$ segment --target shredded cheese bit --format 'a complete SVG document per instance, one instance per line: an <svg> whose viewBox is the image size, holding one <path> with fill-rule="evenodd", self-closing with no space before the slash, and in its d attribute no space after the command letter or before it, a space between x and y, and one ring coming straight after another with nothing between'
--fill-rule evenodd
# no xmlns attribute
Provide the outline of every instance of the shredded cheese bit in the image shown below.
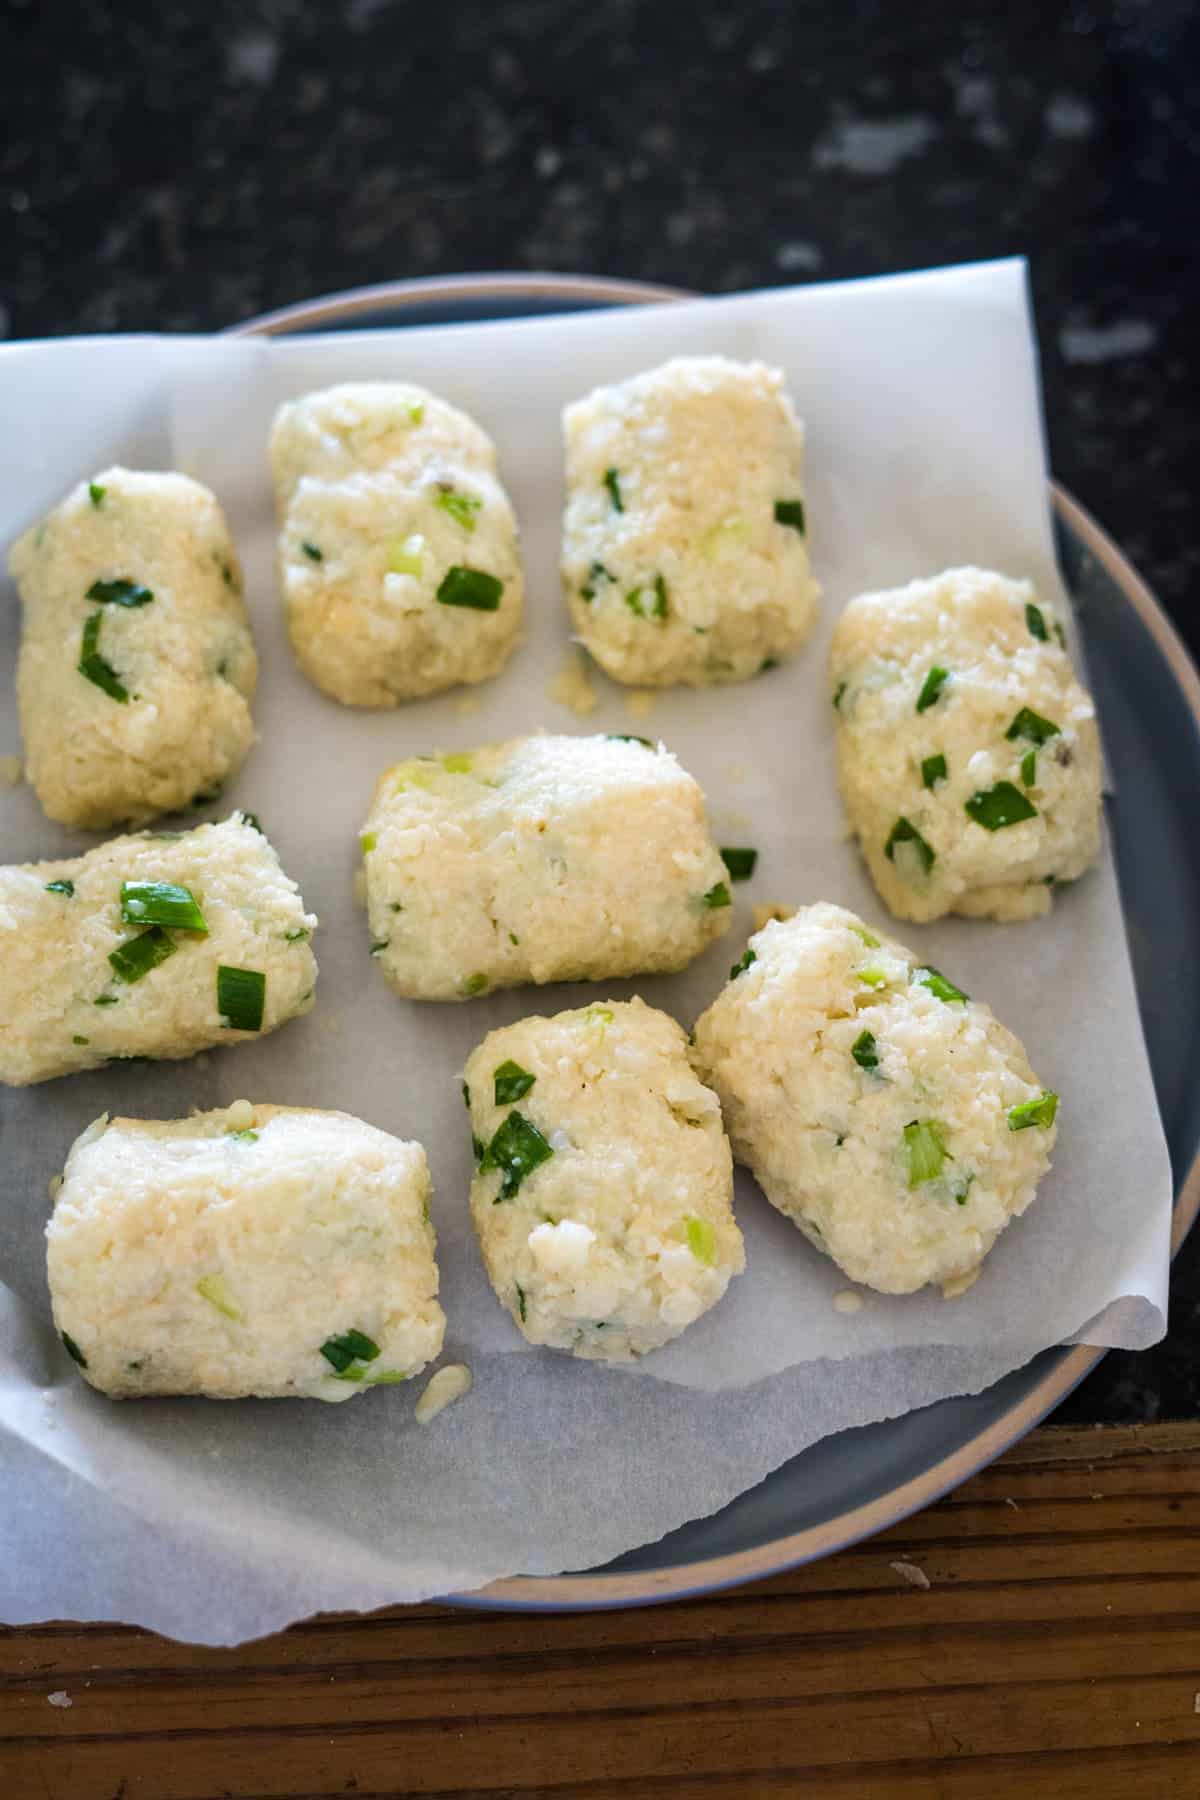
<svg viewBox="0 0 1200 1800"><path fill-rule="evenodd" d="M464 1364L451 1364L436 1372L427 1384L415 1407L415 1420L422 1425L428 1424L446 1407L469 1393L473 1385L473 1378L469 1367Z"/></svg>
<svg viewBox="0 0 1200 1800"><path fill-rule="evenodd" d="M839 1313L848 1315L857 1313L861 1310L864 1302L861 1294L852 1289L840 1290L834 1295L832 1303L834 1310Z"/></svg>
<svg viewBox="0 0 1200 1800"><path fill-rule="evenodd" d="M548 695L551 700L569 710L576 716L585 717L594 712L599 704L599 694L590 681L586 663L581 655L574 655L549 684Z"/></svg>
<svg viewBox="0 0 1200 1800"><path fill-rule="evenodd" d="M17 786L22 781L22 765L19 758L14 755L0 756L0 785L11 787Z"/></svg>
<svg viewBox="0 0 1200 1800"><path fill-rule="evenodd" d="M655 695L653 691L641 690L635 690L628 693L625 698L626 710L635 718L645 718L651 713L655 700Z"/></svg>
<svg viewBox="0 0 1200 1800"><path fill-rule="evenodd" d="M755 932L760 931L770 922L784 922L794 916L796 908L779 903L765 903L754 906L752 915Z"/></svg>

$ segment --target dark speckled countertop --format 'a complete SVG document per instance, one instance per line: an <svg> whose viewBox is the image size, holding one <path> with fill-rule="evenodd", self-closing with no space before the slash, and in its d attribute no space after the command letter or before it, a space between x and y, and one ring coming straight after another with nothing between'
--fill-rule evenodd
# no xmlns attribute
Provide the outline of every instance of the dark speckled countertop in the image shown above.
<svg viewBox="0 0 1200 1800"><path fill-rule="evenodd" d="M500 269L602 272L715 291L866 275L1021 252L1031 259L1054 472L1108 526L1200 651L1200 540L1191 517L1197 500L1200 116L1200 14L1190 0L1057 4L1052 0L790 3L786 0L459 0L453 8L408 0L217 0L209 5L3 0L0 336L220 328L267 309L361 283L441 273ZM1112 1353L1062 1409L1068 1419L1150 1419L1200 1414L1200 1231L1177 1264L1170 1339L1147 1354Z"/></svg>

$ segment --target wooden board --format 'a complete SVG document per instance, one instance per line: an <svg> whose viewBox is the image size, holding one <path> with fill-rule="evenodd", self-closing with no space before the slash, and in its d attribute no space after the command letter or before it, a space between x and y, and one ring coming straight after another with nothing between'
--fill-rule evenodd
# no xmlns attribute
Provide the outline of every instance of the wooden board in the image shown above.
<svg viewBox="0 0 1200 1800"><path fill-rule="evenodd" d="M0 1795L6 1800L362 1800L383 1796L588 1796L588 1800L797 1795L887 1800L1196 1800L1200 1793L1200 1423L1142 1427L1044 1428L952 1496L884 1536L809 1568L709 1599L640 1611L561 1617L484 1615L431 1606L319 1619L234 1651L174 1644L133 1628L57 1624L0 1631Z"/></svg>

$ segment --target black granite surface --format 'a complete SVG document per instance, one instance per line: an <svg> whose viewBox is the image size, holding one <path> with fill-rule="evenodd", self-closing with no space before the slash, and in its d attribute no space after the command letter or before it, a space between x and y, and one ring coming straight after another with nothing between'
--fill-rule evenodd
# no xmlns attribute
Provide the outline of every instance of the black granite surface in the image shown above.
<svg viewBox="0 0 1200 1800"><path fill-rule="evenodd" d="M1200 265L1200 10L1189 0L1135 0L1057 5L1051 0L793 0L458 0L451 6L424 0L153 0L4 0L0 7L0 334L16 337L82 332L219 328L269 308L362 283L439 273L499 269L605 272L715 291L864 275L1019 252L1031 258L1053 469L1124 546L1198 651L1200 552L1191 515L1197 492ZM1177 1264L1171 1337L1146 1355L1111 1354L1064 1408L1075 1419L1143 1419L1200 1413L1200 1234Z"/></svg>

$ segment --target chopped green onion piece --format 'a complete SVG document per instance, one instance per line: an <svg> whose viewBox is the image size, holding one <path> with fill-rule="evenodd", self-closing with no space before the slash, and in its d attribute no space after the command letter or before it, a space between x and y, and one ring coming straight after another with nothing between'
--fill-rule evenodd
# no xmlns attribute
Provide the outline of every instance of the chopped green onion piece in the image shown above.
<svg viewBox="0 0 1200 1800"><path fill-rule="evenodd" d="M868 948L880 948L880 939L865 927L852 923L848 928Z"/></svg>
<svg viewBox="0 0 1200 1800"><path fill-rule="evenodd" d="M93 1005L100 1007L105 1007L115 1005L119 1003L119 996L105 994L98 997L94 1000Z"/></svg>
<svg viewBox="0 0 1200 1800"><path fill-rule="evenodd" d="M1032 748L1022 756L1020 767L1021 778L1026 789L1036 784L1037 750Z"/></svg>
<svg viewBox="0 0 1200 1800"><path fill-rule="evenodd" d="M165 882L139 882L122 882L120 897L121 914L126 923L151 924L207 935L208 927L193 894L187 887Z"/></svg>
<svg viewBox="0 0 1200 1800"><path fill-rule="evenodd" d="M476 517L482 506L482 500L476 497L463 494L450 490L439 493L434 504L445 512L469 533L475 530Z"/></svg>
<svg viewBox="0 0 1200 1800"><path fill-rule="evenodd" d="M856 971L857 979L863 984L876 990L886 987L888 983L888 977L887 972L875 966L870 966Z"/></svg>
<svg viewBox="0 0 1200 1800"><path fill-rule="evenodd" d="M922 781L925 789L933 789L938 782L947 780L947 763L944 754L938 753L923 760L921 764Z"/></svg>
<svg viewBox="0 0 1200 1800"><path fill-rule="evenodd" d="M612 1022L615 1016L611 1008L600 1004L592 1004L585 1009L585 1018L592 1023L600 1023L602 1026Z"/></svg>
<svg viewBox="0 0 1200 1800"><path fill-rule="evenodd" d="M461 1085L462 1098L465 1106L469 1111L471 1104L470 1088L464 1080Z"/></svg>
<svg viewBox="0 0 1200 1800"><path fill-rule="evenodd" d="M1027 627L1033 637L1044 642L1048 641L1048 635L1044 617L1040 608L1032 603L1027 603L1025 607L1025 616Z"/></svg>
<svg viewBox="0 0 1200 1800"><path fill-rule="evenodd" d="M494 1203L510 1199L516 1195L524 1178L555 1153L540 1130L515 1109L507 1115L488 1145L480 1164L481 1170L499 1169L503 1176L502 1185Z"/></svg>
<svg viewBox="0 0 1200 1800"><path fill-rule="evenodd" d="M154 598L153 592L143 585L125 577L108 580L96 580L86 592L85 598L101 604L114 604L127 609L138 608L151 603Z"/></svg>
<svg viewBox="0 0 1200 1800"><path fill-rule="evenodd" d="M377 1373L366 1372L352 1375L348 1372L341 1379L361 1379L365 1385L386 1385L397 1384L408 1381L411 1377L410 1372L394 1370L385 1370Z"/></svg>
<svg viewBox="0 0 1200 1800"><path fill-rule="evenodd" d="M201 1278L195 1285L195 1291L225 1317L240 1322L244 1316L235 1303L231 1292L222 1275L215 1273Z"/></svg>
<svg viewBox="0 0 1200 1800"><path fill-rule="evenodd" d="M417 577L421 576L424 564L425 539L420 533L414 533L402 541L395 541L388 547L387 567L389 572Z"/></svg>
<svg viewBox="0 0 1200 1800"><path fill-rule="evenodd" d="M499 607L504 584L492 574L461 565L454 565L449 569L439 585L436 596L437 601L445 605L484 611L496 611Z"/></svg>
<svg viewBox="0 0 1200 1800"><path fill-rule="evenodd" d="M949 1156L941 1135L941 1128L935 1121L913 1121L904 1127L903 1136L907 1157L910 1189L937 1178Z"/></svg>
<svg viewBox="0 0 1200 1800"><path fill-rule="evenodd" d="M934 666L927 673L916 703L916 712L922 713L936 703L950 677L950 672L943 667Z"/></svg>
<svg viewBox="0 0 1200 1800"><path fill-rule="evenodd" d="M455 773L469 773L473 766L473 757L471 753L450 753L441 759L443 768L448 772Z"/></svg>
<svg viewBox="0 0 1200 1800"><path fill-rule="evenodd" d="M709 1267L714 1265L716 1258L716 1235L714 1227L711 1222L696 1216L688 1216L683 1222L686 1242L689 1249L698 1262Z"/></svg>
<svg viewBox="0 0 1200 1800"><path fill-rule="evenodd" d="M77 665L77 671L119 703L128 703L129 694L110 663L99 653L98 646L102 613L98 608L86 621L83 630L80 661Z"/></svg>
<svg viewBox="0 0 1200 1800"><path fill-rule="evenodd" d="M339 1374L343 1374L356 1362L371 1362L381 1354L379 1347L369 1337L354 1328L340 1336L332 1337L320 1346L320 1352Z"/></svg>
<svg viewBox="0 0 1200 1800"><path fill-rule="evenodd" d="M105 486L95 482L89 482L88 487L89 498L92 506L97 509L101 507L107 491Z"/></svg>
<svg viewBox="0 0 1200 1800"><path fill-rule="evenodd" d="M61 894L66 897L73 897L75 892L74 884L72 880L64 878L45 884L45 891Z"/></svg>
<svg viewBox="0 0 1200 1800"><path fill-rule="evenodd" d="M284 935L284 941L291 943L304 941L308 939L311 934L308 928L300 928L287 931Z"/></svg>
<svg viewBox="0 0 1200 1800"><path fill-rule="evenodd" d="M856 1063L865 1070L875 1070L879 1063L876 1040L873 1034L868 1030L863 1030L854 1042L851 1053Z"/></svg>
<svg viewBox="0 0 1200 1800"><path fill-rule="evenodd" d="M226 586L235 591L238 585L232 568L229 563L223 560L219 560L219 566L222 578Z"/></svg>
<svg viewBox="0 0 1200 1800"><path fill-rule="evenodd" d="M757 863L758 851L754 848L734 848L722 847L720 853L731 879L735 882L751 879Z"/></svg>
<svg viewBox="0 0 1200 1800"><path fill-rule="evenodd" d="M474 1157L476 1164L481 1166L486 1152L486 1147L478 1136L473 1134L472 1137L472 1145Z"/></svg>
<svg viewBox="0 0 1200 1800"><path fill-rule="evenodd" d="M965 809L971 819L989 831L996 831L1036 817L1038 811L1013 783L1005 780L999 782L989 790L977 792L965 803Z"/></svg>
<svg viewBox="0 0 1200 1800"><path fill-rule="evenodd" d="M616 734L610 733L605 735L609 741L618 741L638 744L652 750L655 748L653 741L641 736L633 734Z"/></svg>
<svg viewBox="0 0 1200 1800"><path fill-rule="evenodd" d="M722 881L715 884L701 896L701 904L705 909L716 910L732 905L732 901L728 885Z"/></svg>
<svg viewBox="0 0 1200 1800"><path fill-rule="evenodd" d="M257 814L241 808L238 815L242 823L260 834L265 835Z"/></svg>
<svg viewBox="0 0 1200 1800"><path fill-rule="evenodd" d="M374 956L382 953L390 945L390 939L380 939L372 942L370 953Z"/></svg>
<svg viewBox="0 0 1200 1800"><path fill-rule="evenodd" d="M835 710L840 710L841 703L846 693L848 686L848 680L842 680L838 685L833 694L832 699L832 704Z"/></svg>
<svg viewBox="0 0 1200 1800"><path fill-rule="evenodd" d="M360 847L361 851L364 856L368 854L377 847L377 834L373 833L365 833L360 836Z"/></svg>
<svg viewBox="0 0 1200 1800"><path fill-rule="evenodd" d="M260 971L217 965L217 1010L233 1030L257 1032L262 1028L265 1002L266 974Z"/></svg>
<svg viewBox="0 0 1200 1800"><path fill-rule="evenodd" d="M507 1105L515 1102L525 1095L535 1083L536 1077L509 1058L494 1070L494 1096L496 1105Z"/></svg>
<svg viewBox="0 0 1200 1800"><path fill-rule="evenodd" d="M1008 1116L1009 1130L1016 1131L1033 1127L1049 1128L1054 1124L1058 1103L1058 1095L1051 1091L1044 1091L1038 1098L1017 1105L1010 1109Z"/></svg>
<svg viewBox="0 0 1200 1800"><path fill-rule="evenodd" d="M323 561L323 553L321 549L310 542L305 541L301 543L301 548L304 554L313 561L318 563Z"/></svg>
<svg viewBox="0 0 1200 1800"><path fill-rule="evenodd" d="M614 509L619 513L623 513L625 509L620 488L619 475L616 468L610 467L604 473L604 484L608 490Z"/></svg>
<svg viewBox="0 0 1200 1800"><path fill-rule="evenodd" d="M220 799L222 790L219 785L213 789L199 792L192 797L191 804L194 808L214 803Z"/></svg>
<svg viewBox="0 0 1200 1800"><path fill-rule="evenodd" d="M956 1202L960 1206L966 1205L970 1188L976 1179L975 1172L970 1172L955 1184L953 1190L953 1196Z"/></svg>
<svg viewBox="0 0 1200 1800"><path fill-rule="evenodd" d="M489 978L486 974L477 972L466 979L462 987L462 994L466 997L475 997L481 995L487 991L489 986Z"/></svg>
<svg viewBox="0 0 1200 1800"><path fill-rule="evenodd" d="M1010 741L1025 738L1037 746L1043 745L1052 737L1060 734L1060 727L1027 707L1022 707L1014 717L1005 734L1006 739Z"/></svg>
<svg viewBox="0 0 1200 1800"><path fill-rule="evenodd" d="M75 1034L72 1039L73 1044L79 1046L89 1046L90 1040L85 1036Z"/></svg>
<svg viewBox="0 0 1200 1800"><path fill-rule="evenodd" d="M515 1285L518 1302L519 1316L522 1323L526 1322L527 1312L526 1294L519 1283Z"/></svg>
<svg viewBox="0 0 1200 1800"><path fill-rule="evenodd" d="M260 1134L252 1128L245 1128L233 1132L229 1134L234 1141L251 1142L258 1142Z"/></svg>
<svg viewBox="0 0 1200 1800"><path fill-rule="evenodd" d="M967 1003L969 996L959 989L936 969L931 966L923 966L914 970L912 980L925 987L938 999L948 1004L957 1003Z"/></svg>
<svg viewBox="0 0 1200 1800"><path fill-rule="evenodd" d="M133 938L129 939L108 955L108 960L118 979L128 984L136 983L176 952L177 945L160 926L155 925ZM98 1004L111 1002L98 1000Z"/></svg>
<svg viewBox="0 0 1200 1800"><path fill-rule="evenodd" d="M65 1332L60 1333L61 1340L68 1354L77 1365L84 1369L88 1366L87 1359L70 1335Z"/></svg>
<svg viewBox="0 0 1200 1800"><path fill-rule="evenodd" d="M772 657L768 657L760 664L759 674L768 672L780 666L779 659Z"/></svg>
<svg viewBox="0 0 1200 1800"><path fill-rule="evenodd" d="M664 578L661 574L656 574L652 587L640 586L625 594L625 603L636 616L643 619L665 620L668 612L668 593ZM646 597L653 594L652 601Z"/></svg>
<svg viewBox="0 0 1200 1800"><path fill-rule="evenodd" d="M936 859L935 852L911 822L906 817L902 816L895 821L885 845L885 854L889 860L895 861L895 849L898 844L911 843L915 846L925 873L929 873Z"/></svg>
<svg viewBox="0 0 1200 1800"><path fill-rule="evenodd" d="M423 401L418 400L405 402L405 407L410 423L419 424L423 421L425 413L425 406Z"/></svg>
<svg viewBox="0 0 1200 1800"><path fill-rule="evenodd" d="M795 529L801 536L805 535L806 527L804 503L801 499L777 499L774 504L774 516L776 521L783 525Z"/></svg>
<svg viewBox="0 0 1200 1800"><path fill-rule="evenodd" d="M519 936L511 931L508 934L510 942L513 946L519 946L520 942Z"/></svg>
<svg viewBox="0 0 1200 1800"><path fill-rule="evenodd" d="M747 970L752 964L758 960L756 951L748 946L741 959L731 967L729 979L734 979Z"/></svg>
<svg viewBox="0 0 1200 1800"><path fill-rule="evenodd" d="M597 561L593 561L589 570L588 580L580 589L581 596L589 602L594 600L598 585L603 582L611 584L616 582L617 578L606 566Z"/></svg>

